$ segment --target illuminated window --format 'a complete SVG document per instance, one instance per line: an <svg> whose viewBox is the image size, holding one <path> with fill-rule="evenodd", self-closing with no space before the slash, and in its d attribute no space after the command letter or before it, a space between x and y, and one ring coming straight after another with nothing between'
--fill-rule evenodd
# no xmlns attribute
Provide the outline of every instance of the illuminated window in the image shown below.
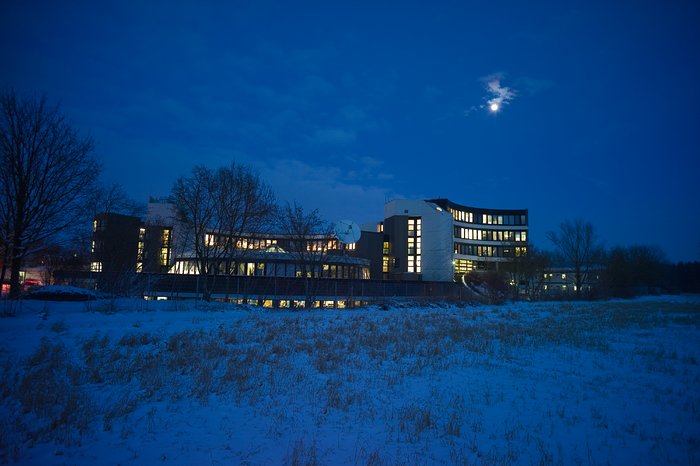
<svg viewBox="0 0 700 466"><path fill-rule="evenodd" d="M412 273L421 273L421 263L420 256L421 258L422 226L422 219L418 217L413 217L408 219L407 223L408 235L408 239L407 246L408 250L407 263L407 272Z"/></svg>
<svg viewBox="0 0 700 466"><path fill-rule="evenodd" d="M169 248L165 247L161 249L160 260L160 264L163 266L167 266L169 262Z"/></svg>
<svg viewBox="0 0 700 466"><path fill-rule="evenodd" d="M205 246L212 247L215 245L215 236L207 233L206 235L205 233L205 241L204 239Z"/></svg>
<svg viewBox="0 0 700 466"><path fill-rule="evenodd" d="M90 269L91 272L101 272L102 270L102 262L96 261L95 262L91 262Z"/></svg>

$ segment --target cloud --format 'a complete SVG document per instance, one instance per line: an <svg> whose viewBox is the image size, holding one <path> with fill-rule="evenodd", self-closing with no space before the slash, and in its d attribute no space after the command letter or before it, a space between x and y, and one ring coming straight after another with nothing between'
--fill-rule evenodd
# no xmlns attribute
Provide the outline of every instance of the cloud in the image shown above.
<svg viewBox="0 0 700 466"><path fill-rule="evenodd" d="M312 210L317 208L327 220L336 220L342 218L349 218L361 223L369 221L376 221L382 218L383 206L386 199L396 196L388 188L376 185L368 179L352 179L341 167L326 165L313 165L301 160L287 158L271 160L257 164L262 176L273 188L281 202L296 201L300 203L307 209ZM380 163L369 157L360 159L367 167Z"/></svg>
<svg viewBox="0 0 700 466"><path fill-rule="evenodd" d="M501 81L504 76L499 73L484 77L481 79L490 95L486 105L488 107L495 104L500 107L511 102L517 95L516 91L506 86L501 85Z"/></svg>
<svg viewBox="0 0 700 466"><path fill-rule="evenodd" d="M518 94L516 90L510 87L501 84L504 78L503 73L495 73L479 79L483 84L488 94L484 99L486 100L486 104L474 105L464 111L464 116L468 116L473 112L480 109L490 109L495 105L495 110L491 111L497 111L505 105L510 103Z"/></svg>

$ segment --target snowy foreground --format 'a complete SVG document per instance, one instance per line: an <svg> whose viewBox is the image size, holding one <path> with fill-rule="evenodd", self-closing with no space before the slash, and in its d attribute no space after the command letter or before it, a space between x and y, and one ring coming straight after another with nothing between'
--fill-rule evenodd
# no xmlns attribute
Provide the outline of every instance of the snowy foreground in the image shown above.
<svg viewBox="0 0 700 466"><path fill-rule="evenodd" d="M276 464L382 465L407 464L699 464L700 455L700 297L665 297L624 302L578 303L541 303L470 307L438 307L285 312L187 302L97 301L78 303L23 302L15 308L17 316L0 318L0 462L31 464L176 464L189 465Z"/></svg>

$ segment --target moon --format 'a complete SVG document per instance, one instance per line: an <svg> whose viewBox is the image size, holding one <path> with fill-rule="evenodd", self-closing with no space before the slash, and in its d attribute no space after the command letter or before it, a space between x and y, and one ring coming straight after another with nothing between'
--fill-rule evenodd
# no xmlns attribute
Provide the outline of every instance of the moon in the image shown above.
<svg viewBox="0 0 700 466"><path fill-rule="evenodd" d="M499 109L499 105L496 103L492 103L489 107L490 111L493 112L497 112Z"/></svg>

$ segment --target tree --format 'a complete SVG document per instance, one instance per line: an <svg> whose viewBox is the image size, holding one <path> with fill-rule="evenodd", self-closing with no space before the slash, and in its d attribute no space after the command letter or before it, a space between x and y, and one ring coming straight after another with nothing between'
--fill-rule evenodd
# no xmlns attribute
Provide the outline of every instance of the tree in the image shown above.
<svg viewBox="0 0 700 466"><path fill-rule="evenodd" d="M525 253L518 256L508 263L504 264L504 268L509 274L512 285L513 299L517 300L522 294L528 299L536 299L543 288L545 270L550 266L550 254L540 250L530 245Z"/></svg>
<svg viewBox="0 0 700 466"><path fill-rule="evenodd" d="M658 246L631 246L629 247L616 247L611 250L607 258L606 280L609 290L614 296L623 297L631 297L638 294L656 293L668 284L666 282L668 267L663 251Z"/></svg>
<svg viewBox="0 0 700 466"><path fill-rule="evenodd" d="M244 234L257 232L263 225L269 221L275 209L275 198L270 188L247 166L233 163L229 166L213 170L203 166L194 166L191 177L181 177L175 183L172 190L173 199L176 206L178 218L184 228L180 238L190 246L195 257L197 273L201 276L214 275L221 272L230 273L230 271L221 269L225 259L233 256L241 244L240 239ZM208 300L211 294L204 279L203 297Z"/></svg>
<svg viewBox="0 0 700 466"><path fill-rule="evenodd" d="M10 271L10 297L17 297L20 292L20 269L36 247L66 230L80 220L85 211L86 202L93 189L101 168L92 156L94 142L88 137L81 137L76 129L71 126L59 112L58 107L49 106L46 97L35 98L19 97L11 90L0 94L0 214L2 242L3 264L0 278L4 280L4 276L8 263Z"/></svg>
<svg viewBox="0 0 700 466"><path fill-rule="evenodd" d="M574 269L575 291L577 296L580 296L585 285L589 284L588 276L591 268L594 263L602 257L602 247L599 243L594 228L590 222L586 222L580 219L572 221L566 221L561 223L558 232L550 231L547 233L547 237L556 247L561 253L568 264Z"/></svg>
<svg viewBox="0 0 700 466"><path fill-rule="evenodd" d="M287 236L289 243L289 252L297 263L301 275L305 280L305 307L311 307L315 301L316 291L316 281L322 274L322 267L330 247L329 243L332 233L332 228L330 224L321 218L317 209L307 212L295 202L292 204L288 203L282 208L278 219L281 232Z"/></svg>

